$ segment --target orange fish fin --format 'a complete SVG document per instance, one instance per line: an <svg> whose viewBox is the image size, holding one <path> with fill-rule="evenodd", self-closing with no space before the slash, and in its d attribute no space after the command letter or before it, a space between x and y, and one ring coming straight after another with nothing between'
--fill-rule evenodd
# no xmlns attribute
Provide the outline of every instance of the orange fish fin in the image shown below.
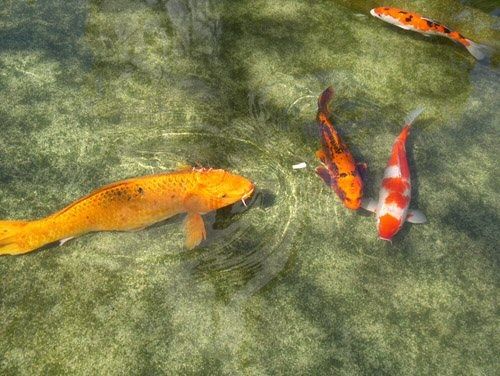
<svg viewBox="0 0 500 376"><path fill-rule="evenodd" d="M316 151L315 156L316 154L316 157L324 163L325 163L326 159L326 155L324 151L320 149L321 150Z"/></svg>
<svg viewBox="0 0 500 376"><path fill-rule="evenodd" d="M25 221L0 221L0 255L13 255L26 253L31 251L34 249L24 249L19 243L20 238L18 237L22 234L25 227L29 222Z"/></svg>
<svg viewBox="0 0 500 376"><path fill-rule="evenodd" d="M186 240L185 241L185 247L190 250L200 244L202 240L206 239L206 231L202 216L198 213L188 213L184 223L185 227Z"/></svg>
<svg viewBox="0 0 500 376"><path fill-rule="evenodd" d="M467 38L468 45L463 44L469 52L470 53L478 60L483 60L489 58L492 54L493 50L491 47L477 43L474 42L468 39Z"/></svg>
<svg viewBox="0 0 500 376"><path fill-rule="evenodd" d="M315 171L320 178L330 187L332 184L332 179L330 174L327 169L323 166L320 166L316 167Z"/></svg>
<svg viewBox="0 0 500 376"><path fill-rule="evenodd" d="M194 167L187 163L179 163L178 165L177 163L177 168L175 170L176 172L189 171L193 169L193 168Z"/></svg>
<svg viewBox="0 0 500 376"><path fill-rule="evenodd" d="M356 163L357 169L362 180L364 181L366 180L367 172L367 163Z"/></svg>
<svg viewBox="0 0 500 376"><path fill-rule="evenodd" d="M345 193L340 189L336 180L336 177L331 175L327 168L323 166L318 166L315 171L330 188L334 190L334 191L337 195L342 201L345 199Z"/></svg>

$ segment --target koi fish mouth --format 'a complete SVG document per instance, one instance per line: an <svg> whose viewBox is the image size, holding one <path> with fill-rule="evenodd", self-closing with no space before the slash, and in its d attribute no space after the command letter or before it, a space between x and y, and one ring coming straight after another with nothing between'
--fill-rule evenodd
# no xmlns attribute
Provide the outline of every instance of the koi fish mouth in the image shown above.
<svg viewBox="0 0 500 376"><path fill-rule="evenodd" d="M245 201L247 198L251 197L255 189L255 185L252 184L252 185L249 191L242 196L241 201L244 206L247 207L247 205Z"/></svg>
<svg viewBox="0 0 500 376"><path fill-rule="evenodd" d="M344 204L347 208L355 210L359 209L361 206L361 200L359 199L350 199L346 198L342 200Z"/></svg>
<svg viewBox="0 0 500 376"><path fill-rule="evenodd" d="M381 240L386 241L392 244L392 239L390 238L385 238L381 236L379 236L380 241Z"/></svg>

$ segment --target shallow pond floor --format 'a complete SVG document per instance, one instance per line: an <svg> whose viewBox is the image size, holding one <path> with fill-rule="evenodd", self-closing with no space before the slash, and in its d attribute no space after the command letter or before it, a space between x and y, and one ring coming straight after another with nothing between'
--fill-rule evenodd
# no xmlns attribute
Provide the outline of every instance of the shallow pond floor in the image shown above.
<svg viewBox="0 0 500 376"><path fill-rule="evenodd" d="M368 10L381 4L374 1L311 1L123 0L66 2L6 0L0 6L0 219L26 219L43 217L106 183L130 177L173 170L187 164L232 170L253 180L258 188L247 209L240 204L205 215L208 239L192 252L183 249L182 215L137 233L95 233L23 256L0 258L0 371L2 375L61 374L247 374L374 375L444 374L491 375L498 373L499 191L499 102L500 76L498 54L482 64L452 41L405 31L371 17ZM391 147L406 115L420 105L426 109L413 126L408 146L413 185L412 206L424 211L430 221L424 225L406 224L391 244L377 239L374 217L347 210L314 173L319 142L315 122L317 96L330 84L336 89L332 118L357 159L368 164L366 195L375 197ZM498 50L500 20L493 1L395 1L390 5L419 12ZM291 169L298 162L307 162L306 170Z"/></svg>

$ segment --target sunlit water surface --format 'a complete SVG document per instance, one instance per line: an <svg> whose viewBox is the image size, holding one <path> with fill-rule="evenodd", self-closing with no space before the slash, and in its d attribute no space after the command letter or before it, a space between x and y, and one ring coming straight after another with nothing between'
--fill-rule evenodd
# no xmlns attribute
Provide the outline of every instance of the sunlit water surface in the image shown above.
<svg viewBox="0 0 500 376"><path fill-rule="evenodd" d="M370 16L369 9L382 4L374 1L221 1L211 0L85 1L6 1L0 4L0 218L10 219L42 217L106 183L129 177L174 170L185 164L228 169L254 180L257 190L245 209L241 203L206 215L208 239L192 252L183 250L182 216L140 232L93 234L22 257L0 257L0 369L2 374L347 374L494 374L498 363L498 247L499 173L498 164L499 85L498 54L478 64L465 49L445 39L425 37L396 28ZM374 217L347 210L314 173L319 142L315 122L317 96L330 84L336 89L332 118L358 160L368 163L366 194L375 197L391 147L406 115L420 105L426 109L413 128L408 147L413 183L412 206L427 213L428 225L406 225L391 244L377 240ZM494 1L395 1L390 5L422 13L498 50L499 10ZM298 162L307 162L304 170L291 169Z"/></svg>

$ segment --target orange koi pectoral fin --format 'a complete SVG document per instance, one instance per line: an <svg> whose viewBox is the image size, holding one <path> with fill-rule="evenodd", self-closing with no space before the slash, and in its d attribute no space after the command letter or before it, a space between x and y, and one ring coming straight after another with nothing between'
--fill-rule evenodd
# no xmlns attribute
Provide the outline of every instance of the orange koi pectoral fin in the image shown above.
<svg viewBox="0 0 500 376"><path fill-rule="evenodd" d="M327 185L328 186L336 193L339 198L343 201L345 200L346 196L345 192L341 189L339 187L335 177L331 175L327 168L323 166L320 166L315 169L316 172Z"/></svg>
<svg viewBox="0 0 500 376"><path fill-rule="evenodd" d="M326 167L321 166L317 166L319 167L316 167L315 171L320 178L325 182L327 186L331 187L332 183L332 178L329 172Z"/></svg>
<svg viewBox="0 0 500 376"><path fill-rule="evenodd" d="M324 151L320 149L321 150L316 151L315 156L316 154L316 156L321 162L326 163L326 155Z"/></svg>
<svg viewBox="0 0 500 376"><path fill-rule="evenodd" d="M357 170L363 182L365 182L367 175L367 164L365 163L358 163L356 164Z"/></svg>
<svg viewBox="0 0 500 376"><path fill-rule="evenodd" d="M206 239L206 231L204 223L202 216L198 213L188 213L184 223L185 227L185 233L186 237L185 242L185 247L190 250L192 249L201 243L201 241Z"/></svg>
<svg viewBox="0 0 500 376"><path fill-rule="evenodd" d="M417 224L422 224L427 222L427 219L424 213L419 210L414 209L410 209L406 218L406 221L410 223Z"/></svg>

